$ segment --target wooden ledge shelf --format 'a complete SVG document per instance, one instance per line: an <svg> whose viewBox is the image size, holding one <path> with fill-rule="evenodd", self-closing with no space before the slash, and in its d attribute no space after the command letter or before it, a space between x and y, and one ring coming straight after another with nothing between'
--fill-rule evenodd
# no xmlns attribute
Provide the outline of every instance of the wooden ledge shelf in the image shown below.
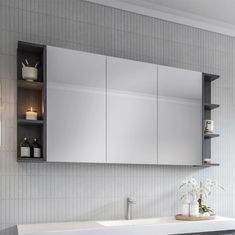
<svg viewBox="0 0 235 235"><path fill-rule="evenodd" d="M213 104L205 103L204 105L204 109L207 110L212 110L217 108L221 106L218 104Z"/></svg>

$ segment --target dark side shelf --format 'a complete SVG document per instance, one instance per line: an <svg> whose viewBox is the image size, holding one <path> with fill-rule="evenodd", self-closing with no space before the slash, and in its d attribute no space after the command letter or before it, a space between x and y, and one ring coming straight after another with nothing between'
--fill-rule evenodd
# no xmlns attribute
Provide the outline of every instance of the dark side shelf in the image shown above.
<svg viewBox="0 0 235 235"><path fill-rule="evenodd" d="M217 166L221 166L220 165L219 163L213 163L207 164L209 163L205 163L201 166L206 167Z"/></svg>
<svg viewBox="0 0 235 235"><path fill-rule="evenodd" d="M41 157L39 158L27 157L29 158L25 157L18 157L17 161L20 162L41 162L41 163L45 162L45 159Z"/></svg>
<svg viewBox="0 0 235 235"><path fill-rule="evenodd" d="M212 104L206 103L204 105L204 109L207 110L212 110L217 108L221 105L216 104Z"/></svg>
<svg viewBox="0 0 235 235"><path fill-rule="evenodd" d="M18 80L17 85L18 83L18 88L26 89L37 90L42 90L43 86L43 83L41 82L30 82L23 80Z"/></svg>
<svg viewBox="0 0 235 235"><path fill-rule="evenodd" d="M204 163L201 165L195 165L192 167L202 167L200 168L206 167L219 166L221 165L219 163L215 163L207 164L209 163Z"/></svg>
<svg viewBox="0 0 235 235"><path fill-rule="evenodd" d="M22 119L18 119L17 121L19 125L43 125L43 120L30 120Z"/></svg>
<svg viewBox="0 0 235 235"><path fill-rule="evenodd" d="M204 74L204 80L207 82L211 82L219 78L221 76L212 74L205 74L204 72L203 76Z"/></svg>
<svg viewBox="0 0 235 235"><path fill-rule="evenodd" d="M217 137L221 136L219 134L211 133L206 133L205 135L204 133L204 138L208 139Z"/></svg>

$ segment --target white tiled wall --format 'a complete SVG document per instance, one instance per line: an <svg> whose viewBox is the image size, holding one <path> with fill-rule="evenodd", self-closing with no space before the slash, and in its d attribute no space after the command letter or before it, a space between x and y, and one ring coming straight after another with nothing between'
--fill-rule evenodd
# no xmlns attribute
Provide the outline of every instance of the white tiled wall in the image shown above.
<svg viewBox="0 0 235 235"><path fill-rule="evenodd" d="M221 215L235 216L235 192L234 188L235 172L235 79L235 39L230 37L127 12L97 5L85 1L75 0L0 0L0 78L2 82L3 110L2 116L3 120L2 145L0 149L0 235L16 235L15 223L29 223L97 219L113 219L124 218L125 212L125 200L128 195L132 197L138 202L133 212L135 217L162 216L176 214L178 205L178 187L182 179L189 177L195 177L202 179L209 177L217 179L224 185L226 191L217 193L209 202ZM46 163L42 164L16 162L16 94L15 90L16 82L16 49L18 40L33 42L74 49L154 63L217 74L221 74L221 79L217 81L213 87L213 99L215 103L221 104L221 108L212 112L216 130L221 133L221 137L213 141L213 155L215 160L221 163L220 167L204 169L185 167L113 165Z"/></svg>

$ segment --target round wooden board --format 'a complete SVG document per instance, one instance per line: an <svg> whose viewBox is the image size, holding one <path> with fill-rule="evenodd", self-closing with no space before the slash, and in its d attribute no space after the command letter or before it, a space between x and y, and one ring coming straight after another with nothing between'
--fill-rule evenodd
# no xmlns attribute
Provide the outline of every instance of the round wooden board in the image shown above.
<svg viewBox="0 0 235 235"><path fill-rule="evenodd" d="M175 216L176 221L177 220L188 221L197 221L210 220L214 220L216 216L217 215L203 216L184 216L179 214Z"/></svg>

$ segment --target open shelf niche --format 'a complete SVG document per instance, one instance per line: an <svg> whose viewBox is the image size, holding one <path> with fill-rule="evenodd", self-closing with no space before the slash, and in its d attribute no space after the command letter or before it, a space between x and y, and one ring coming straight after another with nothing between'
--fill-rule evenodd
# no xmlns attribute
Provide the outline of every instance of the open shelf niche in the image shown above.
<svg viewBox="0 0 235 235"><path fill-rule="evenodd" d="M202 147L202 151L203 155L202 164L203 167L217 166L221 165L218 163L214 163L212 160L212 163L204 163L204 159L212 159L211 154L211 144L212 138L219 137L219 134L215 133L205 133L204 130L204 120L211 120L211 114L212 110L219 108L220 104L212 104L211 101L211 83L220 77L217 75L203 73L202 76L203 79L202 84L203 84L202 89L203 89L202 94L203 99L202 104L203 109L202 112L202 126L203 130Z"/></svg>
<svg viewBox="0 0 235 235"><path fill-rule="evenodd" d="M46 161L46 46L42 45L35 44L23 42L19 41L17 51L17 161L30 162L41 162ZM24 158L20 156L20 145L26 136L27 139L31 144L36 137L41 147L41 158L25 157ZM22 62L25 63L26 58L30 66L34 67L38 61L39 62L38 69L38 77L37 81L27 81L22 78ZM26 120L26 111L32 107L37 113L37 120Z"/></svg>

